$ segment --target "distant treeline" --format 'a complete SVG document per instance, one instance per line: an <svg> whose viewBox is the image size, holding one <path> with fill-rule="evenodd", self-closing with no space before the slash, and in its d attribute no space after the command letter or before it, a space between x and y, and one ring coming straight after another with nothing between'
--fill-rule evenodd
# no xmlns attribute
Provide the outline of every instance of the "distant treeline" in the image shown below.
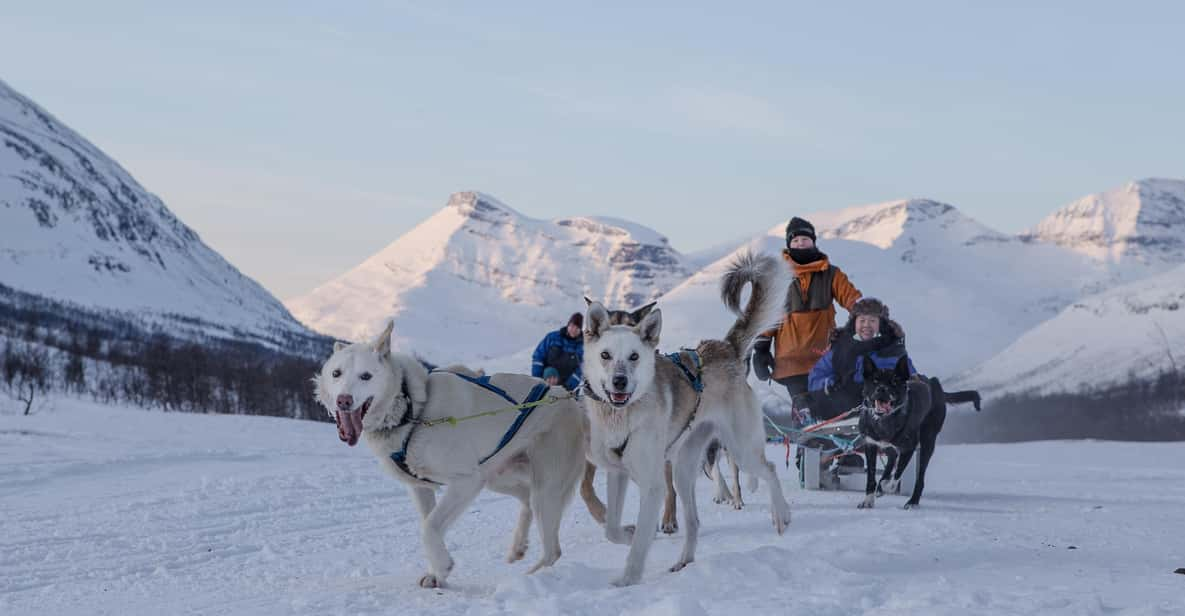
<svg viewBox="0 0 1185 616"><path fill-rule="evenodd" d="M950 413L941 438L946 442L1009 442L1035 440L1078 439L1097 439L1143 441L1172 441L1185 440L1185 379L1180 373L1166 372L1153 379L1138 380L1134 379L1130 383L1086 393L1017 396L1011 395L990 400L982 413L966 412L964 408Z"/></svg>
<svg viewBox="0 0 1185 616"><path fill-rule="evenodd" d="M92 397L98 400L175 411L281 416L327 421L327 415L314 401L310 379L319 367L318 352L328 356L332 342L329 338L307 338L291 341L294 348L282 350L269 348L256 339L245 341L204 338L197 340L169 335L164 325L151 329L130 321L124 314L91 312L27 296L16 302L0 288L0 386L21 412L35 410L37 400L54 391Z"/></svg>

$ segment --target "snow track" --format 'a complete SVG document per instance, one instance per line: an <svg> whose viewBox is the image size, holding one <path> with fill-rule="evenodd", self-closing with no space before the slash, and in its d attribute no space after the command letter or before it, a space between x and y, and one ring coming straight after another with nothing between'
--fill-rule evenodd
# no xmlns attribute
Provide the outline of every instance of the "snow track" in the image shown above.
<svg viewBox="0 0 1185 616"><path fill-rule="evenodd" d="M270 418L165 414L59 399L56 410L34 417L0 416L0 614L729 614L746 612L832 614L1185 614L1185 577L1172 572L1185 564L1181 514L1185 509L1185 444L1074 442L939 447L920 511L902 511L903 496L882 497L873 511L857 511L855 493L801 492L791 482L778 447L768 450L789 489L795 518L785 537L774 535L764 495L748 495L744 512L711 504L708 480L701 479L698 493L703 526L697 562L675 575L665 570L677 557L683 536L656 540L642 585L621 590L608 588L624 562L626 547L608 544L577 498L566 516L561 538L565 554L555 568L530 577L523 575L539 552L536 537L523 563L504 563L518 506L510 497L484 493L447 536L457 565L448 588L436 592L414 586L424 567L415 512L400 485L381 473L367 451L342 447L331 425ZM635 512L636 491L631 490L627 516Z"/></svg>

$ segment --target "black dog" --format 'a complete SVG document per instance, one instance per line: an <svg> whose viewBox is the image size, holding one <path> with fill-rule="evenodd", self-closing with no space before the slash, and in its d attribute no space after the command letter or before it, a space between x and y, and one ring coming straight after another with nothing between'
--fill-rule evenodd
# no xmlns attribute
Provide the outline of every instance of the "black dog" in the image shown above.
<svg viewBox="0 0 1185 616"><path fill-rule="evenodd" d="M868 356L863 361L863 402L858 427L863 439L867 478L866 495L858 508L873 508L876 497L887 491L899 492L900 480L916 449L920 446L919 466L912 496L905 505L906 510L918 506L924 487L924 477L935 448L936 440L945 422L948 403L972 402L978 412L980 408L980 397L977 391L944 392L937 378L910 377L908 356L902 356L893 369L879 370ZM877 456L880 448L887 449L888 461L880 482L876 480Z"/></svg>

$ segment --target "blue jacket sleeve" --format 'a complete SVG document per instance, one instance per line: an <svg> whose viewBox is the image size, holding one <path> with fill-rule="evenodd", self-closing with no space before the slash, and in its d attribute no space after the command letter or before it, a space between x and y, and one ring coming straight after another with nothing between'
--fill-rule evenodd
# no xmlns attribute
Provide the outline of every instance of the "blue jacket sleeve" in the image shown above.
<svg viewBox="0 0 1185 616"><path fill-rule="evenodd" d="M808 377L808 390L813 391L817 391L824 390L827 385L834 383L834 369L832 363L832 350L828 350L813 367Z"/></svg>
<svg viewBox="0 0 1185 616"><path fill-rule="evenodd" d="M537 378L542 378L544 367L543 363L546 358L549 344L550 333L539 342L532 356L531 375Z"/></svg>

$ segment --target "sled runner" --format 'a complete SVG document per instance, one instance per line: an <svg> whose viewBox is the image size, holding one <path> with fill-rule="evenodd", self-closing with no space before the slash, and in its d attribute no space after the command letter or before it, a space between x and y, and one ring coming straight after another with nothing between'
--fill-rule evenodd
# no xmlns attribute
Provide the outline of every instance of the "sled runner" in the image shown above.
<svg viewBox="0 0 1185 616"><path fill-rule="evenodd" d="M796 464L800 487L807 490L864 490L865 476L865 465L858 428L859 414L857 408L831 419L803 425L787 426L776 422L766 416L767 425L774 431L769 442L780 442L786 445L786 465ZM902 476L900 491L907 493L912 491L916 477L917 465L912 459ZM882 460L887 455L882 451Z"/></svg>

